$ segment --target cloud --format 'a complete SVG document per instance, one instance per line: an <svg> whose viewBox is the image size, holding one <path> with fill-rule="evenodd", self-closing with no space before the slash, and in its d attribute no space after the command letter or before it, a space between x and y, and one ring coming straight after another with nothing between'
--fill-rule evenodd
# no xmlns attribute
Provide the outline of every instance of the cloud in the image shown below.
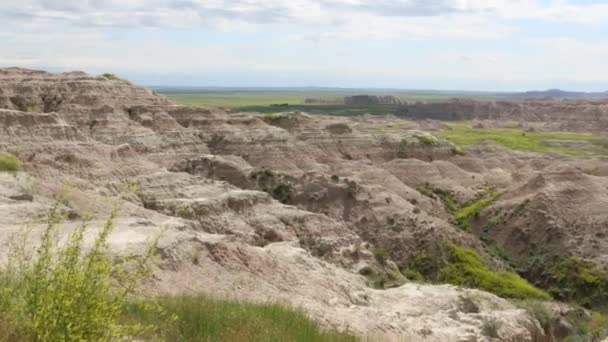
<svg viewBox="0 0 608 342"><path fill-rule="evenodd" d="M434 79L441 85L444 78L511 80L532 80L556 78L578 80L607 78L604 63L608 56L603 38L608 17L608 3L558 0L81 0L0 0L0 66L17 65L34 68L83 69L93 72L106 72L152 74L228 73L235 75L253 73L269 78L287 78L291 75L303 75L325 80L353 79L406 80L412 77Z"/></svg>
<svg viewBox="0 0 608 342"><path fill-rule="evenodd" d="M402 16L406 17L435 16L465 12L452 0L388 0L365 1L341 0L322 0L321 4L328 9L354 11L374 13L384 16Z"/></svg>
<svg viewBox="0 0 608 342"><path fill-rule="evenodd" d="M584 4L561 1L527 0L90 0L86 1L58 0L3 0L0 4L0 15L4 21L19 23L26 20L44 22L52 21L70 24L81 27L144 27L185 28L222 26L227 22L238 22L242 24L263 25L283 22L312 25L338 23L361 17L380 21L385 18L404 17L410 18L459 16L472 18L501 19L530 19L586 23L597 23L608 19L608 4L594 3Z"/></svg>
<svg viewBox="0 0 608 342"><path fill-rule="evenodd" d="M177 28L208 26L225 20L246 22L255 24L270 23L291 18L289 2L275 1L250 1L244 0L230 1L180 0L174 1L152 0L96 0L82 1L60 0L3 0L0 6L0 15L9 21L16 22L25 20L42 21L56 21L83 27L144 27Z"/></svg>

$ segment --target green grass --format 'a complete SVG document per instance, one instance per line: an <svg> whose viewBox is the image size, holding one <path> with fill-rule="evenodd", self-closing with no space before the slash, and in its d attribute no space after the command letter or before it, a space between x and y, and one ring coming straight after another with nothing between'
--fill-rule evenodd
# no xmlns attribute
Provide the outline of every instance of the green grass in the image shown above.
<svg viewBox="0 0 608 342"><path fill-rule="evenodd" d="M433 199L436 195L440 199L449 213L453 214L459 209L459 205L454 196L452 192L438 188L431 187L429 184L425 184L425 186L417 189L417 191L426 196Z"/></svg>
<svg viewBox="0 0 608 342"><path fill-rule="evenodd" d="M261 92L243 93L238 92L234 93L182 94L169 95L169 98L179 104L196 106L225 107L241 111L265 113L275 113L291 111L298 111L322 114L351 115L361 115L367 113L377 114L396 113L398 108L394 105L371 105L367 106L357 105L342 105L338 104L316 105L308 105L303 103L305 99L311 97L317 98L322 97L332 97L332 94L321 93L323 94L300 92L267 92L269 93ZM346 94L335 94L336 98L346 96Z"/></svg>
<svg viewBox="0 0 608 342"><path fill-rule="evenodd" d="M233 89L199 89L192 91L187 91L180 93L180 88L174 89L170 88L158 89L159 92L164 93L179 104L190 105L224 107L232 108L253 106L266 107L275 104L303 105L305 99L309 98L316 99L336 99L348 96L365 94L376 95L389 95L394 96L403 101L407 101L411 102L420 101L430 102L437 101L443 101L452 98L458 94L427 93L423 93L415 91L396 91L380 92L372 90L305 90L261 90ZM461 93L460 96L475 97L475 94L469 94ZM314 105L316 106L325 107L322 105ZM481 95L480 99L485 97Z"/></svg>
<svg viewBox="0 0 608 342"><path fill-rule="evenodd" d="M491 189L487 189L479 193L476 199L461 205L455 198L452 192L438 188L434 188L427 184L424 186L417 189L417 191L426 196L432 198L438 197L444 205L447 212L453 215L456 222L463 230L470 230L470 220L478 215L481 210L488 206L498 198L499 194L495 191Z"/></svg>
<svg viewBox="0 0 608 342"><path fill-rule="evenodd" d="M233 93L227 92L225 93L182 94L169 95L170 98L177 103L185 105L221 107L227 107L231 108L249 106L269 106L273 104L303 104L304 99L315 94L287 92L235 92Z"/></svg>
<svg viewBox="0 0 608 342"><path fill-rule="evenodd" d="M249 106L237 107L238 110L243 111L265 113L274 113L290 111L297 111L315 114L335 115L346 116L352 116L368 114L378 115L391 114L399 114L399 108L395 105L342 105L338 104L322 105L308 105L303 104L299 105L277 106Z"/></svg>
<svg viewBox="0 0 608 342"><path fill-rule="evenodd" d="M587 308L608 312L608 272L605 266L588 259L572 256L555 255L561 251L545 250L541 248L531 248L525 257L520 256L519 269L527 278L532 279L555 298L564 301L576 303Z"/></svg>
<svg viewBox="0 0 608 342"><path fill-rule="evenodd" d="M135 304L128 306L124 316L126 320L144 325L159 325L155 332L142 335L146 340L178 341L235 341L266 341L270 342L297 341L305 342L338 341L357 341L354 337L334 331L324 331L319 324L309 319L303 311L276 304L256 304L227 300L212 299L206 296L185 296L162 297L158 299L158 304L168 319L163 322L159 322L159 317L141 304Z"/></svg>
<svg viewBox="0 0 608 342"><path fill-rule="evenodd" d="M569 257L556 261L546 272L549 276L546 282L549 292L553 294L556 298L569 301L575 301L581 305L590 308L599 308L603 310L608 309L608 272L601 269L592 262L581 258Z"/></svg>
<svg viewBox="0 0 608 342"><path fill-rule="evenodd" d="M20 171L21 167L21 162L14 156L10 154L4 154L0 153L0 172L15 172Z"/></svg>
<svg viewBox="0 0 608 342"><path fill-rule="evenodd" d="M334 331L324 331L318 323L308 318L303 311L276 304L251 304L228 300L213 299L203 296L144 297L137 295L135 290L143 278L151 274L150 262L157 245L153 242L143 256L123 258L111 254L107 240L117 214L115 209L105 224L97 233L90 248L85 248L84 239L87 234L87 220L70 234L64 244L58 243L58 229L63 219L59 199L48 213L47 224L37 247L31 251L27 232L14 238L8 247L9 262L0 274L0 342L27 342L126 341L137 337L149 341L355 341L354 337Z"/></svg>
<svg viewBox="0 0 608 342"><path fill-rule="evenodd" d="M445 282L462 286L478 288L495 294L502 297L513 298L534 298L546 300L551 299L550 295L542 290L535 287L515 273L509 272L496 272L492 271L477 253L471 249L457 246L453 244L448 244L448 262L439 270L439 279Z"/></svg>
<svg viewBox="0 0 608 342"><path fill-rule="evenodd" d="M426 280L472 288L476 288L493 293L499 296L509 298L550 300L551 296L542 290L537 288L516 273L510 272L497 272L490 269L481 256L471 249L455 245L451 243L446 243L442 251L433 254L423 253L415 258L413 264L408 267L410 273L417 272L423 276Z"/></svg>
<svg viewBox="0 0 608 342"><path fill-rule="evenodd" d="M456 145L463 146L468 146L476 144L483 141L492 141L501 146L514 150L543 153L557 153L576 156L603 155L608 155L608 149L599 143L599 136L589 133L555 132L527 132L521 129L511 128L472 128L471 122L450 123L452 129L443 131L439 134ZM546 143L552 141L579 142L585 143L575 147L565 147L551 146Z"/></svg>
<svg viewBox="0 0 608 342"><path fill-rule="evenodd" d="M494 191L489 191L485 194L479 199L470 202L458 209L454 212L454 216L459 226L465 230L469 230L470 226L470 219L477 216L479 212L496 200L498 193Z"/></svg>

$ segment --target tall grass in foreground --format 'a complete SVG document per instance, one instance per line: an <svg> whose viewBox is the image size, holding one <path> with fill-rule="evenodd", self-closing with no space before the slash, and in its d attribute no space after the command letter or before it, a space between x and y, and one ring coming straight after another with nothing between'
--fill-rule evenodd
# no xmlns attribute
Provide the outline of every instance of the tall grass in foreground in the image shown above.
<svg viewBox="0 0 608 342"><path fill-rule="evenodd" d="M147 275L155 244L140 258L117 258L110 253L107 239L113 228L113 222L117 214L115 209L97 234L91 247L85 245L87 221L72 232L65 243L58 244L57 231L63 219L57 204L50 211L44 232L37 248L33 251L27 248L28 235L24 234L11 242L8 266L0 275L0 342L127 341L134 338L145 341L309 341L355 341L354 337L334 332L324 332L318 323L309 320L303 312L275 304L249 304L232 301L217 300L201 296L187 296L143 298L133 294L141 279Z"/></svg>
<svg viewBox="0 0 608 342"><path fill-rule="evenodd" d="M126 324L120 320L124 305L146 272L152 249L143 258L119 261L109 253L107 239L113 228L113 221L117 214L115 209L96 237L91 248L85 248L84 239L87 228L87 221L72 232L64 244L59 244L57 238L57 229L63 218L59 211L57 203L50 211L46 228L43 233L39 246L32 252L26 246L27 236L23 235L21 240L12 242L7 268L2 275L0 285L0 329L4 328L4 334L0 331L0 337L9 340L58 341L114 341L142 330L143 326Z"/></svg>
<svg viewBox="0 0 608 342"><path fill-rule="evenodd" d="M158 302L164 313L173 318L160 323L158 331L153 334L145 334L141 336L144 340L159 341L232 341L236 342L247 341L282 342L287 341L300 342L325 342L356 341L355 337L333 331L323 331L319 324L307 318L304 312L286 307L278 304L256 304L227 300L214 299L204 296L184 296L163 297L158 298ZM127 307L125 314L125 320L144 325L159 324L157 316L140 304L132 304Z"/></svg>

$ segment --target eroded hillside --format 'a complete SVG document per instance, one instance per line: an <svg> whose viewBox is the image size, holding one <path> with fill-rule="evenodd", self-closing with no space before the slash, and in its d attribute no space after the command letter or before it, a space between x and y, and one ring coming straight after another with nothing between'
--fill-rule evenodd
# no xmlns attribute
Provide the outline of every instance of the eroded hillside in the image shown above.
<svg viewBox="0 0 608 342"><path fill-rule="evenodd" d="M198 292L253 301L277 301L303 307L309 315L325 324L378 340L433 341L481 341L489 338L508 341L553 341L579 333L567 319L578 308L556 303L545 304L559 322L548 325L510 299L557 299L577 302L589 308L601 309L607 301L608 279L605 275L608 213L608 164L600 157L581 157L508 150L489 142L462 148L441 137L449 125L432 121L407 121L393 117L361 116L350 118L290 113L264 115L176 105L161 95L113 77L88 75L80 72L57 74L13 68L0 70L0 152L14 154L24 165L19 174L0 172L0 238L5 241L28 225L35 230L44 225L44 216L57 194L64 194L63 206L70 220L62 226L64 234L80 223L83 213L94 213L100 222L115 203L122 209L110 242L118 254L142 254L152 239L160 235L158 269L143 290L158 293ZM503 119L548 124L542 127L577 130L605 126L602 104L569 103L559 116L580 115L581 120L566 124L517 103L512 115L488 116L493 126ZM469 119L456 113L487 110L448 104L416 112L415 117ZM494 283L473 282L458 252L471 253ZM518 277L498 296L484 291L436 283L460 283L446 267L463 271L463 285L497 293L500 278ZM594 276L593 283L576 275L579 269ZM488 321L496 324L495 333L488 333ZM552 103L545 112L555 113Z"/></svg>

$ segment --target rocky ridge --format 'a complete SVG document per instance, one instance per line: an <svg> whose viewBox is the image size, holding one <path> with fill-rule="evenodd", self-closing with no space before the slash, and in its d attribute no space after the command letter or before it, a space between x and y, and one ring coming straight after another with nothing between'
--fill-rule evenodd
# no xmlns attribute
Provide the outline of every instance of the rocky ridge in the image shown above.
<svg viewBox="0 0 608 342"><path fill-rule="evenodd" d="M481 341L487 339L481 327L490 319L499 321L498 341L551 341L534 317L509 302L489 293L446 285L427 285L407 281L398 271L419 253L441 241L450 241L476 250L501 270L509 266L490 252L477 233L492 216L511 211L525 201L527 214L497 224L487 236L513 255L522 255L531 242L548 246L557 252L603 261L608 237L596 234L605 223L606 167L601 161L510 152L491 147L460 156L449 143L417 127L397 127L398 118L333 118L291 112L270 118L253 113L228 113L224 110L176 105L164 97L115 77L93 77L80 72L57 74L11 68L0 70L0 151L10 152L24 162L24 172L17 177L0 172L0 228L4 242L26 224L40 228L44 223L44 215L57 193L66 193L65 210L73 214L62 228L65 234L78 224L80 212L97 212L96 227L116 202L122 208L111 243L116 253L138 254L160 233L158 270L144 289L157 293L202 291L217 296L227 296L254 301L279 301L302 307L314 318L333 326L378 340L413 341ZM500 191L501 197L474 219L470 233L459 228L442 200L424 189L440 189L450 192L458 203L470 202L490 185ZM381 275L391 275L387 289L372 289L366 269ZM380 259L377 250L387 251Z"/></svg>

